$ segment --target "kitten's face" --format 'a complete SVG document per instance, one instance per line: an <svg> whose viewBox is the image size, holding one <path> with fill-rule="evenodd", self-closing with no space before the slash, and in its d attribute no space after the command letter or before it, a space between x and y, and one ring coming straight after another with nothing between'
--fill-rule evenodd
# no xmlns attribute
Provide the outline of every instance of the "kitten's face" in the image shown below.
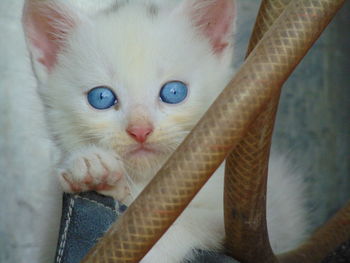
<svg viewBox="0 0 350 263"><path fill-rule="evenodd" d="M64 49L58 56L56 64L48 76L45 86L41 88L41 93L47 108L49 126L60 147L65 151L72 151L87 145L94 144L115 150L123 159L131 172L139 173L147 169L156 170L182 141L227 83L232 73L231 66L231 47L226 48L224 52L213 52L213 48L207 38L201 35L187 16L178 10L158 9L135 4L122 7L114 11L98 15L76 25L67 38ZM107 88L109 93L116 95L116 102L113 106L98 110L88 97L92 89L101 86ZM187 88L187 95L172 104L161 98L161 89L168 82L182 83L181 89Z"/></svg>

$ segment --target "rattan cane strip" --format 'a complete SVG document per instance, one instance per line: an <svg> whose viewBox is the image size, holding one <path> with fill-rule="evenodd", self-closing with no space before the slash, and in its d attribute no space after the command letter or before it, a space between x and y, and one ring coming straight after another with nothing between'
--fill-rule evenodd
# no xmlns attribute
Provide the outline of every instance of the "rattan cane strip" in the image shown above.
<svg viewBox="0 0 350 263"><path fill-rule="evenodd" d="M288 4L289 4L291 0L263 0L260 7L256 22L255 23L253 32L248 47L247 54L248 56L272 25L285 9Z"/></svg>
<svg viewBox="0 0 350 263"><path fill-rule="evenodd" d="M287 8L278 21L257 46L234 78L174 154L120 219L111 228L104 237L87 256L83 262L93 263L130 262L138 262L174 221L232 149L240 140L258 114L279 91L278 87L284 82L329 22L344 0L296 0Z"/></svg>
<svg viewBox="0 0 350 263"><path fill-rule="evenodd" d="M275 262L276 260L269 243L266 221L266 190L268 163L272 135L279 99L279 94L276 94L266 108L259 116L242 140L228 157L226 160L225 177L225 192L224 196L225 214L226 247L229 254L235 258L243 262L257 262L263 259L267 262ZM290 0L263 0L260 8L249 45L247 55L249 55L264 35L289 4Z"/></svg>
<svg viewBox="0 0 350 263"><path fill-rule="evenodd" d="M271 103L261 116L260 115L244 138L227 159L226 163L225 192L225 217L226 245L228 253L242 262L273 262L276 260L269 244L268 235L266 225L266 190L267 166L275 113L277 106L279 95L270 102ZM263 259L266 261L258 261L257 259Z"/></svg>

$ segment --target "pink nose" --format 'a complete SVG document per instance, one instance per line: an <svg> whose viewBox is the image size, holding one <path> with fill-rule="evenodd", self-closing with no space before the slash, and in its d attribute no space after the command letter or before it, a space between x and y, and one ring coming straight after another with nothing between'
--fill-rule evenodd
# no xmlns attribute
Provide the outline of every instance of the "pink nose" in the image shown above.
<svg viewBox="0 0 350 263"><path fill-rule="evenodd" d="M134 125L132 125L128 127L126 131L132 138L138 142L143 143L147 140L147 138L153 131L153 127L150 125L144 125L140 126Z"/></svg>

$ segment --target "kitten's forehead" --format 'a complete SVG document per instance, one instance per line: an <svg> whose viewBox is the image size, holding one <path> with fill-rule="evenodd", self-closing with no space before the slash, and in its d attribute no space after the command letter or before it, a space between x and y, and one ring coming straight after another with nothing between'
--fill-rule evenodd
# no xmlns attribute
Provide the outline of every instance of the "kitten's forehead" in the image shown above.
<svg viewBox="0 0 350 263"><path fill-rule="evenodd" d="M115 76L129 89L136 89L140 92L140 87L144 87L149 90L153 85L158 90L161 83L181 76L183 72L187 71L186 66L190 64L197 59L195 53L199 50L198 46L193 47L190 43L190 38L186 31L181 23L174 23L173 19L170 14L164 11L160 12L157 6L153 4L147 5L123 6L118 10L105 16L100 17L95 21L94 32L98 51L103 53L111 72L114 71ZM191 56L187 55L191 52Z"/></svg>
<svg viewBox="0 0 350 263"><path fill-rule="evenodd" d="M103 14L106 15L116 13L118 12L128 4L131 4L126 1L117 1L114 3L104 10L103 9ZM154 17L157 16L160 8L159 4L152 2L146 2L148 3L143 3L144 5L144 10L150 17Z"/></svg>
<svg viewBox="0 0 350 263"><path fill-rule="evenodd" d="M113 53L117 53L120 55L125 55L131 58L139 57L139 61L143 60L149 62L153 62L155 58L168 58L175 57L176 54L180 54L184 47L183 45L179 45L179 43L189 42L187 31L181 25L181 21L175 21L172 13L172 9L164 9L160 11L158 6L154 4L148 4L136 5L126 5L117 12L104 17L97 24L98 31L105 35L98 36L101 38L106 38L106 35L109 35L109 41L112 45ZM121 61L125 61L123 58ZM168 52L175 51L172 53Z"/></svg>

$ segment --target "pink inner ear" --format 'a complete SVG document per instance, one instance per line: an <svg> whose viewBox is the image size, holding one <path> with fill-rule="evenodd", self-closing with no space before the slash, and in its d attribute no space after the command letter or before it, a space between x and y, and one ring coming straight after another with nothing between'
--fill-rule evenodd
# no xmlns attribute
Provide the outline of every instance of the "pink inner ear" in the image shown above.
<svg viewBox="0 0 350 263"><path fill-rule="evenodd" d="M55 41L55 39L49 39L52 37L49 35L37 35L36 37L32 38L32 42L34 46L42 52L42 55L37 58L38 62L39 62L45 66L50 72L56 63L57 59L57 55L60 49L60 46Z"/></svg>
<svg viewBox="0 0 350 263"><path fill-rule="evenodd" d="M192 15L197 18L196 21L196 25L201 29L205 36L209 38L212 45L215 53L221 53L229 44L229 39L231 31L232 33L235 14L235 5L234 0L214 0L202 8L194 9ZM199 2L205 2L205 0L200 1L196 1Z"/></svg>
<svg viewBox="0 0 350 263"><path fill-rule="evenodd" d="M43 3L43 4L38 3L34 4L30 1L28 1L24 10L24 26L29 40L34 49L40 50L39 56L35 56L35 59L46 67L50 72L57 61L57 56L62 47L67 30L71 29L74 25L74 21L63 13L63 9L55 8L56 6Z"/></svg>

